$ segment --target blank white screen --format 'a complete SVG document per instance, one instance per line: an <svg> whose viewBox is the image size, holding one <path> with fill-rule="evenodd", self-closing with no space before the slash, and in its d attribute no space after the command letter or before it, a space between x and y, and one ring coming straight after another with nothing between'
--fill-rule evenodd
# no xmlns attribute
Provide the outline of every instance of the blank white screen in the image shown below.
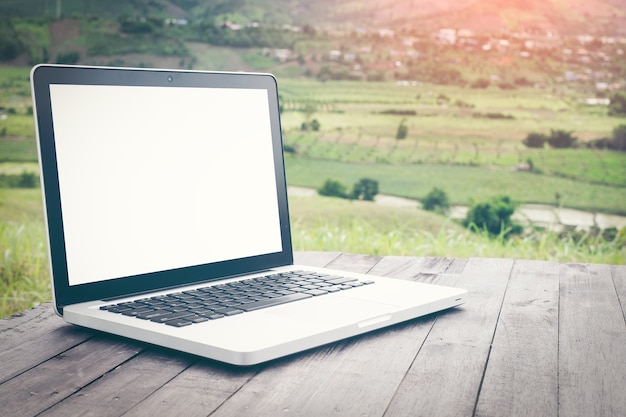
<svg viewBox="0 0 626 417"><path fill-rule="evenodd" d="M282 251L268 99L266 90L237 89L63 85L50 85L69 281L73 285L250 256Z"/></svg>

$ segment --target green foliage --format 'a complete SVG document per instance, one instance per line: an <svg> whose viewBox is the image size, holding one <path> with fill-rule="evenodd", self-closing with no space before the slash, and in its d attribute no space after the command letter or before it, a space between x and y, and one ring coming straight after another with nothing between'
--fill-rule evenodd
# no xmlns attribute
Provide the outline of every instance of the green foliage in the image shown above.
<svg viewBox="0 0 626 417"><path fill-rule="evenodd" d="M319 195L331 197L347 198L348 196L347 189L345 185L339 181L334 179L327 179L322 186L318 190Z"/></svg>
<svg viewBox="0 0 626 417"><path fill-rule="evenodd" d="M6 18L0 18L0 61L14 59L26 50L19 37L10 19Z"/></svg>
<svg viewBox="0 0 626 417"><path fill-rule="evenodd" d="M576 144L578 139L574 135L573 137L573 132L560 129L552 129L550 135L547 140L548 144L553 148L557 148L561 149L566 148L573 148Z"/></svg>
<svg viewBox="0 0 626 417"><path fill-rule="evenodd" d="M450 206L447 194L441 188L435 187L422 199L422 209L429 211L433 211L442 214L448 212Z"/></svg>
<svg viewBox="0 0 626 417"><path fill-rule="evenodd" d="M1 221L0 226L0 253L2 257L0 261L0 318L25 309L50 299L50 287L49 272L47 267L44 232L42 223L35 223L19 224Z"/></svg>
<svg viewBox="0 0 626 417"><path fill-rule="evenodd" d="M61 64L75 64L79 61L80 57L80 53L76 51L71 51L69 52L61 53L57 54L56 61L56 63Z"/></svg>
<svg viewBox="0 0 626 417"><path fill-rule="evenodd" d="M626 124L622 124L617 126L613 129L613 136L611 141L609 145L609 149L612 149L622 151L626 151Z"/></svg>
<svg viewBox="0 0 626 417"><path fill-rule="evenodd" d="M608 114L612 116L626 116L626 91L619 91L610 96L610 103L608 109Z"/></svg>
<svg viewBox="0 0 626 417"><path fill-rule="evenodd" d="M311 120L313 121L307 122L302 122L300 130L305 131L310 131L308 130L315 131L319 131L321 127L321 123L316 119Z"/></svg>
<svg viewBox="0 0 626 417"><path fill-rule="evenodd" d="M25 171L20 174L6 174L0 173L0 187L7 188L34 188L39 187L39 179L36 173L30 172L25 172Z"/></svg>
<svg viewBox="0 0 626 417"><path fill-rule="evenodd" d="M587 147L591 148L602 149L608 149L622 152L626 151L626 125L622 124L617 126L613 129L612 136L593 140L587 143Z"/></svg>
<svg viewBox="0 0 626 417"><path fill-rule="evenodd" d="M463 223L464 226L476 231L485 231L491 236L501 236L505 237L511 234L518 234L522 232L521 226L512 223L511 217L515 211L516 205L508 196L498 196L490 199L486 201L478 202L472 204Z"/></svg>
<svg viewBox="0 0 626 417"><path fill-rule="evenodd" d="M144 18L140 19L120 18L120 30L125 33L130 34L147 34L156 32L159 28L163 27L163 20L158 18Z"/></svg>
<svg viewBox="0 0 626 417"><path fill-rule="evenodd" d="M395 136L397 140L401 140L406 138L408 134L408 128L405 123L406 121L404 118L400 123L397 129L396 136Z"/></svg>
<svg viewBox="0 0 626 417"><path fill-rule="evenodd" d="M529 148L543 148L548 140L548 136L544 134L540 133L533 132L528 134L526 138L522 141L524 145Z"/></svg>
<svg viewBox="0 0 626 417"><path fill-rule="evenodd" d="M379 189L378 182L375 180L367 178L361 178L358 182L354 184L352 193L351 195L352 199L370 201L374 201L374 197L378 194Z"/></svg>

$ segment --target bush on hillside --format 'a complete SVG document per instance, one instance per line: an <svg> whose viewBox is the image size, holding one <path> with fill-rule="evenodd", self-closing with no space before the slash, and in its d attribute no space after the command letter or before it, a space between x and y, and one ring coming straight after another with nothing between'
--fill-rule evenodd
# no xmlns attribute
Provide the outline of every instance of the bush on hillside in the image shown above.
<svg viewBox="0 0 626 417"><path fill-rule="evenodd" d="M322 196L345 198L349 197L348 196L347 190L346 186L339 181L334 179L327 179L322 186L318 190L318 194Z"/></svg>
<svg viewBox="0 0 626 417"><path fill-rule="evenodd" d="M610 103L608 107L608 114L612 116L626 116L626 92L622 91L619 91L610 96Z"/></svg>
<svg viewBox="0 0 626 417"><path fill-rule="evenodd" d="M423 210L432 211L442 214L446 213L449 209L449 201L446 193L442 189L435 187L423 198L422 205Z"/></svg>
<svg viewBox="0 0 626 417"><path fill-rule="evenodd" d="M407 120L403 119L397 129L396 135L396 139L401 140L406 138L408 134L408 128L405 123L406 121Z"/></svg>
<svg viewBox="0 0 626 417"><path fill-rule="evenodd" d="M498 196L490 199L486 201L478 202L472 204L463 223L464 226L469 228L474 231L485 231L492 237L500 236L507 237L513 234L519 234L524 230L520 225L512 223L511 217L515 211L517 205L507 196Z"/></svg>
<svg viewBox="0 0 626 417"><path fill-rule="evenodd" d="M526 138L523 140L523 144L529 148L543 148L548 140L548 138L545 134L532 132L528 134Z"/></svg>
<svg viewBox="0 0 626 417"><path fill-rule="evenodd" d="M367 178L362 178L356 183L354 185L351 197L358 200L373 201L375 196L378 194L378 182L375 180Z"/></svg>
<svg viewBox="0 0 626 417"><path fill-rule="evenodd" d="M613 130L612 136L597 139L587 142L587 147L597 149L606 149L625 152L626 150L626 125L622 124L623 125L616 126Z"/></svg>
<svg viewBox="0 0 626 417"><path fill-rule="evenodd" d="M566 148L574 148L578 140L571 131L567 131L560 129L552 129L550 135L547 140L549 145L553 148L557 148L561 149Z"/></svg>

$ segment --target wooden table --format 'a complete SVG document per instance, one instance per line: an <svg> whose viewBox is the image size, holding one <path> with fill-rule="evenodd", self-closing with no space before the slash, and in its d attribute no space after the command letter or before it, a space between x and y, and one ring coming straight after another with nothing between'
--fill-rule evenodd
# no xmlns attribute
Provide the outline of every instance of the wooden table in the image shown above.
<svg viewBox="0 0 626 417"><path fill-rule="evenodd" d="M457 286L470 290L465 306L250 368L240 368L64 324L53 312L49 303L0 322L0 416L59 416L336 416L626 416L626 266L571 264L527 260L381 257L322 252L304 252L295 257L301 263Z"/></svg>

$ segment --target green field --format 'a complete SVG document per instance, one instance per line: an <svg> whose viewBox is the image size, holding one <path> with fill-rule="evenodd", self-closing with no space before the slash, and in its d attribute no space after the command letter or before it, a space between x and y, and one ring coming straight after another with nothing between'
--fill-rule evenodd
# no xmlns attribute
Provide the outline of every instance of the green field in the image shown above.
<svg viewBox="0 0 626 417"><path fill-rule="evenodd" d="M381 193L419 199L436 186L446 191L452 204L467 204L504 193L520 203L542 203L598 212L626 215L626 153L585 148L587 141L610 136L617 125L626 124L626 118L608 117L604 108L582 106L583 94L557 86L548 90L529 88L503 90L493 87L483 90L462 87L384 82L319 81L279 77L288 184L318 188L330 177L350 187L361 178L377 179ZM295 250L334 250L359 253L424 256L485 256L619 264L626 262L626 248L621 241L607 241L586 233L571 235L531 230L513 239L493 238L471 232L446 217L415 209L386 207L370 203L318 197L290 197ZM0 296L0 317L51 298L40 193L38 189L0 189ZM38 172L33 120L28 83L28 68L0 68L0 104L5 114L0 120L0 175L19 175L23 172ZM552 128L573 132L582 146L571 149L528 149L521 143L529 132L549 133ZM187 45L211 55L261 68L269 62L250 49L238 55L197 45ZM399 124L405 123L408 133L405 139L395 139ZM302 124L318 120L320 130L302 130ZM531 163L532 171L521 171L519 167Z"/></svg>

